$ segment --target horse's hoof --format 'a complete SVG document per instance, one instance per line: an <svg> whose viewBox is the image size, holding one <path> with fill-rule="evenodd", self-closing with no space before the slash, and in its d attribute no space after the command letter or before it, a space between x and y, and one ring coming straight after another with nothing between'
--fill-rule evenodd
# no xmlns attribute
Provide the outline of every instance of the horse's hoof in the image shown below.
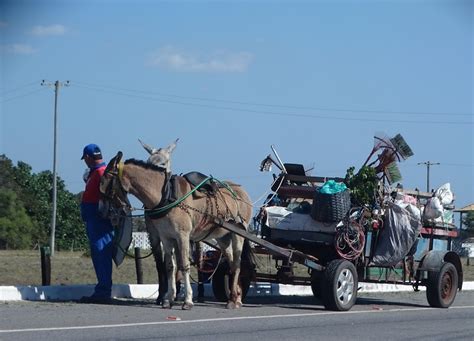
<svg viewBox="0 0 474 341"><path fill-rule="evenodd" d="M185 302L182 306L182 310L191 310L193 307L194 306L192 302L191 303L189 302Z"/></svg>
<svg viewBox="0 0 474 341"><path fill-rule="evenodd" d="M242 306L243 305L242 302L236 302L235 305L235 309L240 309Z"/></svg>
<svg viewBox="0 0 474 341"><path fill-rule="evenodd" d="M159 296L156 300L156 305L161 305L163 302L163 297Z"/></svg>
<svg viewBox="0 0 474 341"><path fill-rule="evenodd" d="M169 300L163 300L162 307L164 309L171 309L171 305L172 306Z"/></svg>
<svg viewBox="0 0 474 341"><path fill-rule="evenodd" d="M235 303L233 302L228 302L226 306L227 309L235 309L236 307Z"/></svg>

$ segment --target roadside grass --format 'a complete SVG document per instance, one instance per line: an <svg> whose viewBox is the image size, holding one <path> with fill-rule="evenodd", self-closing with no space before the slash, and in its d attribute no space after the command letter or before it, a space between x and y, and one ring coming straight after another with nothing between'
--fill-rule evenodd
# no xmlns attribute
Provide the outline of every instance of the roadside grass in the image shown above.
<svg viewBox="0 0 474 341"><path fill-rule="evenodd" d="M11 250L3 251L0 251L0 285L41 285L42 280L41 273L41 262L40 251ZM94 284L97 282L91 259L82 252L56 251L54 257L51 257L51 285ZM132 284L137 282L136 269L134 258L126 257L119 267L113 266L113 284ZM153 256L142 259L143 277L144 284L153 284L157 283L157 273ZM150 253L144 250L141 256L145 256Z"/></svg>
<svg viewBox="0 0 474 341"><path fill-rule="evenodd" d="M32 251L22 250L0 250L0 285L33 285L31 286L41 285L41 259L39 250ZM55 257L51 257L51 285L95 284L96 280L91 259L82 252L55 251ZM137 282L135 259L130 257L125 257L123 263L118 267L113 267L113 280L114 284L133 284ZM143 276L144 284L157 284L157 274L153 255L142 260ZM274 261L268 256L259 255L257 261L257 272L275 273ZM474 281L474 260L471 259L470 266L466 266L467 258L462 258L464 277L464 281ZM303 276L307 274L307 268L298 264L295 273L297 275ZM195 267L191 267L191 277L197 280L197 273ZM148 255L150 251L142 250L142 257Z"/></svg>

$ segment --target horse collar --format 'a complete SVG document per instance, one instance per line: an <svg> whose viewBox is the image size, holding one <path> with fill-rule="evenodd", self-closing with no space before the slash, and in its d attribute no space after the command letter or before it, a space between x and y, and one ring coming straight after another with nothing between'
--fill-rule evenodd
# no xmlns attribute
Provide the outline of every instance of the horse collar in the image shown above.
<svg viewBox="0 0 474 341"><path fill-rule="evenodd" d="M118 165L118 176L119 180L122 180L123 172L124 164L123 162L119 162Z"/></svg>

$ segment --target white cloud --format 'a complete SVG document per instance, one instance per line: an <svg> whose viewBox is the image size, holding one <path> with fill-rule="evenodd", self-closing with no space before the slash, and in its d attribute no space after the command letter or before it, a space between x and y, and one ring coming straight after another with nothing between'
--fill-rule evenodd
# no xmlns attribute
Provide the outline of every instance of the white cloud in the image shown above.
<svg viewBox="0 0 474 341"><path fill-rule="evenodd" d="M253 58L253 54L246 52L234 52L234 53L219 51L206 56L199 56L179 51L175 48L171 46L167 46L159 49L157 52L153 53L150 59L149 65L171 70L184 72L188 71L193 72L245 72L248 68Z"/></svg>
<svg viewBox="0 0 474 341"><path fill-rule="evenodd" d="M33 54L37 52L38 51L31 46L32 45L24 44L8 44L10 45L5 45L1 46L1 50L6 52L7 53L14 54L29 55Z"/></svg>
<svg viewBox="0 0 474 341"><path fill-rule="evenodd" d="M66 34L66 27L62 25L58 24L54 24L56 25L44 26L40 25L32 27L31 34L38 36L62 35Z"/></svg>

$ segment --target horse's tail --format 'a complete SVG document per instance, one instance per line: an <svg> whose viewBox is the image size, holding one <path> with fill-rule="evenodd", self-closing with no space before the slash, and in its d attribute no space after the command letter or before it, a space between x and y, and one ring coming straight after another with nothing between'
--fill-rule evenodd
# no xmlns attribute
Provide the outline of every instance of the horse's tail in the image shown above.
<svg viewBox="0 0 474 341"><path fill-rule="evenodd" d="M255 269L256 267L255 254L250 244L249 240L245 239L244 240L241 258L241 275L250 277L252 281L253 280L254 280Z"/></svg>

